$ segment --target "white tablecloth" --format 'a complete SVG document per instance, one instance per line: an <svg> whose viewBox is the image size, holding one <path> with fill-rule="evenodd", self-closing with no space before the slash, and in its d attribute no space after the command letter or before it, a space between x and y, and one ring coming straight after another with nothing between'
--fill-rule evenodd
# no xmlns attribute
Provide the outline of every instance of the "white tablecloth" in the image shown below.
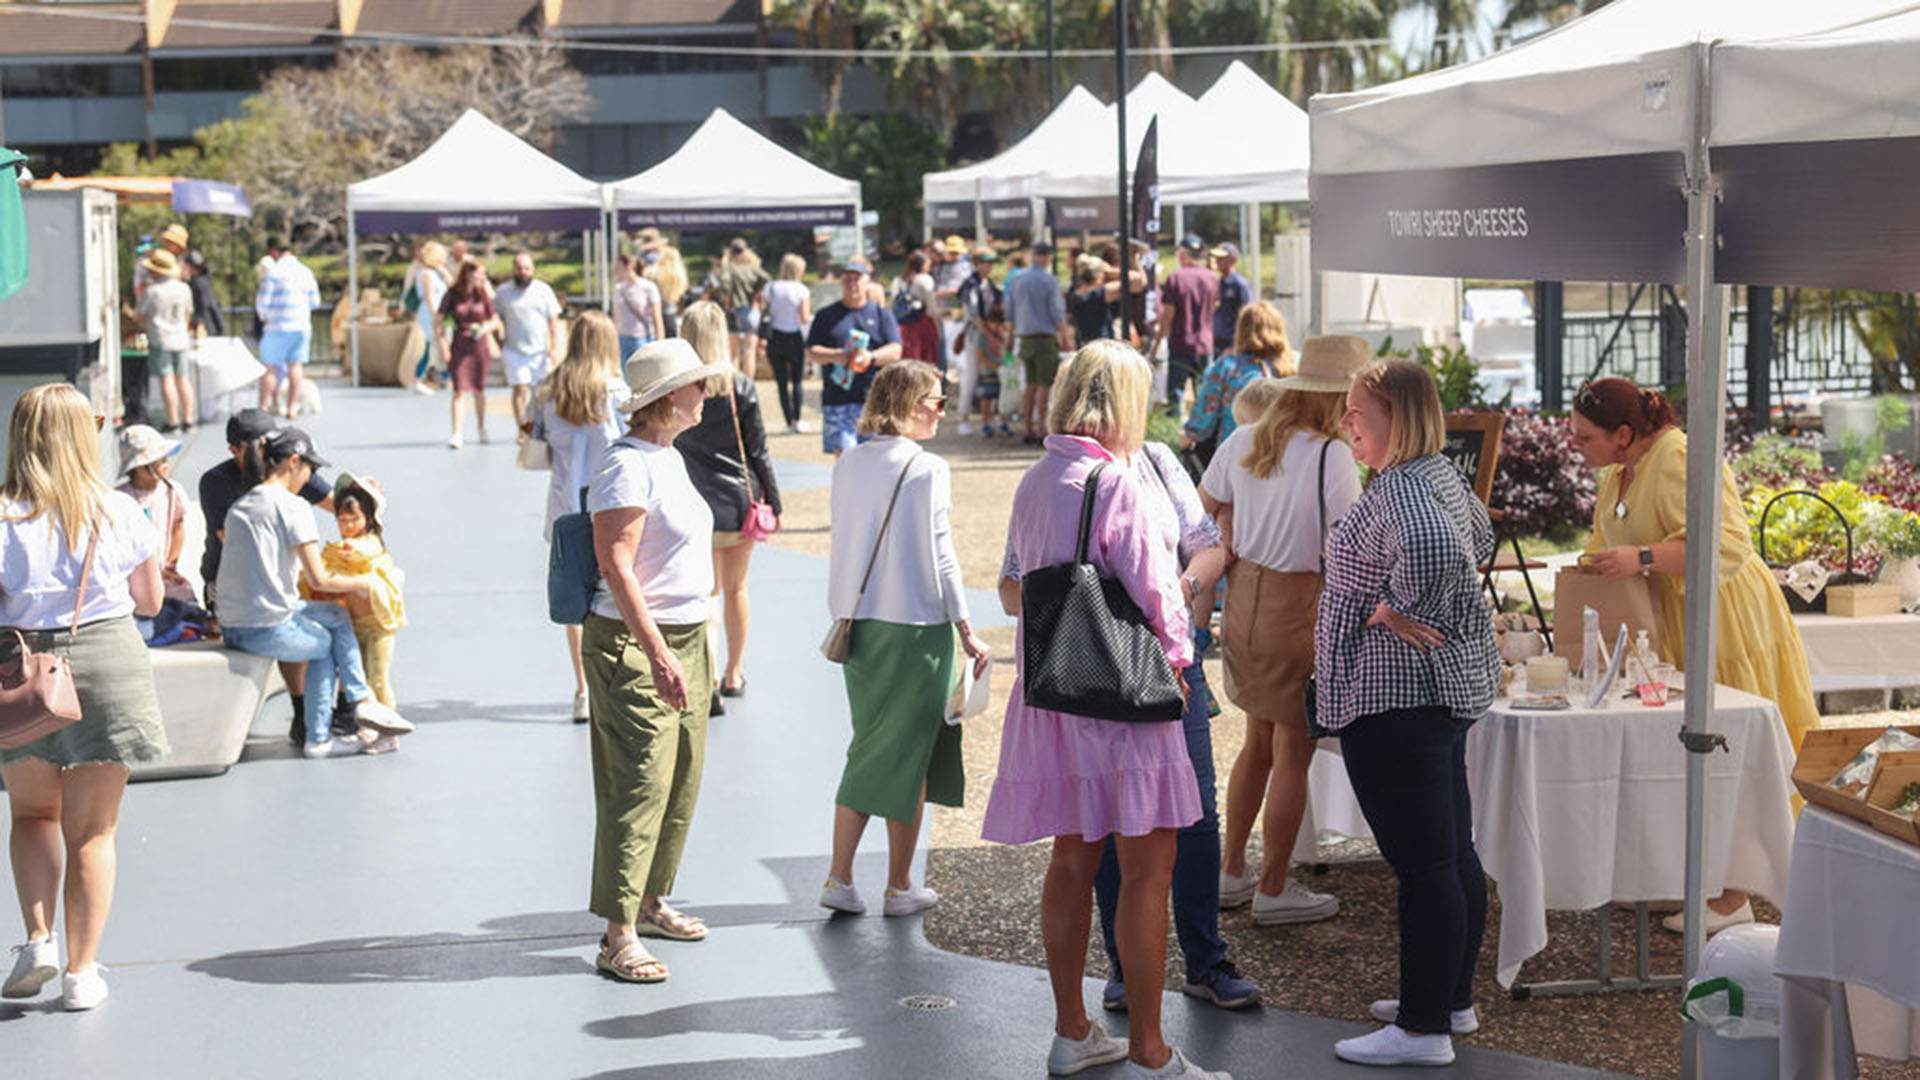
<svg viewBox="0 0 1920 1080"><path fill-rule="evenodd" d="M1855 618L1818 614L1799 614L1793 620L1800 633L1807 654L1812 686L1815 691L1876 690L1920 686L1920 615L1900 614Z"/></svg>
<svg viewBox="0 0 1920 1080"><path fill-rule="evenodd" d="M1854 1075L1850 1056L1834 1068L1830 1002L1844 985L1855 1051L1895 1060L1920 1059L1920 849L1874 831L1866 825L1809 805L1799 819L1775 965L1788 984L1782 1020L1782 1077L1795 1080Z"/></svg>
<svg viewBox="0 0 1920 1080"><path fill-rule="evenodd" d="M1497 976L1503 986L1512 986L1524 961L1546 947L1548 910L1585 911L1610 903L1679 899L1684 891L1686 753L1676 737L1684 722L1679 701L1655 710L1623 699L1606 711L1517 712L1502 701L1469 734L1467 750L1478 854L1489 876L1499 883L1501 914ZM1733 887L1776 899L1784 895L1794 826L1790 805L1792 750L1776 707L1765 699L1719 686L1712 729L1727 736L1730 752L1707 755L1708 790L1704 881L1706 897Z"/></svg>

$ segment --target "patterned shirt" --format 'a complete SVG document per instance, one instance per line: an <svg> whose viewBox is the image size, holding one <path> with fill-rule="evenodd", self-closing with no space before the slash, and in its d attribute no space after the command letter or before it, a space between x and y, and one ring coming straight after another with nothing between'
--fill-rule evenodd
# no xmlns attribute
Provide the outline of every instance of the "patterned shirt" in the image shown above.
<svg viewBox="0 0 1920 1080"><path fill-rule="evenodd" d="M1142 491L1160 494L1159 500L1148 495L1150 512L1169 514L1177 524L1179 566L1183 570L1199 553L1224 544L1224 538L1216 522L1205 513L1193 481L1169 446L1150 441L1131 459L1130 468ZM1020 580L1022 573L1010 536L1003 555L1002 579Z"/></svg>
<svg viewBox="0 0 1920 1080"><path fill-rule="evenodd" d="M1482 717L1496 696L1499 663L1477 567L1493 556L1493 539L1487 511L1444 455L1434 454L1401 463L1378 474L1353 507L1329 532L1325 579L1316 628L1317 714L1321 724L1337 731L1359 718L1397 709L1444 706L1458 719ZM1387 627L1364 625L1382 600L1394 611L1437 629L1447 639L1440 647L1424 653L1394 636Z"/></svg>
<svg viewBox="0 0 1920 1080"><path fill-rule="evenodd" d="M1238 353L1221 355L1208 365L1201 377L1194 407L1185 424L1186 431L1198 441L1204 441L1217 435L1221 443L1238 427L1232 412L1233 403L1243 389L1258 379L1276 373L1272 361Z"/></svg>
<svg viewBox="0 0 1920 1080"><path fill-rule="evenodd" d="M322 306L316 279L310 269L288 252L274 262L272 267L260 284L256 297L256 310L266 332L311 332L311 312Z"/></svg>

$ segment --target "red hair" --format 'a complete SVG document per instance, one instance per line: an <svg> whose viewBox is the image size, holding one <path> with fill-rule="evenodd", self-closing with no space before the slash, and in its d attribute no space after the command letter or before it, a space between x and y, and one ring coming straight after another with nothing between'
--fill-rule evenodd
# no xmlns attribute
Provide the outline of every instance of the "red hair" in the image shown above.
<svg viewBox="0 0 1920 1080"><path fill-rule="evenodd" d="M1592 381L1577 394L1574 404L1575 411L1604 431L1613 432L1624 426L1631 429L1635 437L1643 437L1678 423L1678 416L1670 402L1659 391L1642 388L1622 377L1607 377Z"/></svg>

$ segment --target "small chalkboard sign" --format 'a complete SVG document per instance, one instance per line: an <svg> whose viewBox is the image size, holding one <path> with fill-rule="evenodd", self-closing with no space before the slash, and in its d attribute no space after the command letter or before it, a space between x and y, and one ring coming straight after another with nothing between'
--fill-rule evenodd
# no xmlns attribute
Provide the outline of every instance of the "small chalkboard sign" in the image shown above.
<svg viewBox="0 0 1920 1080"><path fill-rule="evenodd" d="M1455 465L1483 503L1489 503L1498 462L1505 419L1503 414L1495 412L1450 413L1446 419L1445 441L1441 452Z"/></svg>

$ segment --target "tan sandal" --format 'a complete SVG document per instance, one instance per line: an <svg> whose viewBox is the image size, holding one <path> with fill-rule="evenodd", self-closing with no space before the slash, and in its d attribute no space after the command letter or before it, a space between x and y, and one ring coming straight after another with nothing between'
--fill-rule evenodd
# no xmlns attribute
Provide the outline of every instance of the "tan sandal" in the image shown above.
<svg viewBox="0 0 1920 1080"><path fill-rule="evenodd" d="M708 929L702 920L663 905L650 917L643 910L634 928L637 935L643 937L654 937L683 942L695 942L704 940L708 935Z"/></svg>
<svg viewBox="0 0 1920 1080"><path fill-rule="evenodd" d="M596 969L620 981L642 984L663 983L669 977L666 965L650 954L637 940L626 940L616 947L603 941L596 959Z"/></svg>

